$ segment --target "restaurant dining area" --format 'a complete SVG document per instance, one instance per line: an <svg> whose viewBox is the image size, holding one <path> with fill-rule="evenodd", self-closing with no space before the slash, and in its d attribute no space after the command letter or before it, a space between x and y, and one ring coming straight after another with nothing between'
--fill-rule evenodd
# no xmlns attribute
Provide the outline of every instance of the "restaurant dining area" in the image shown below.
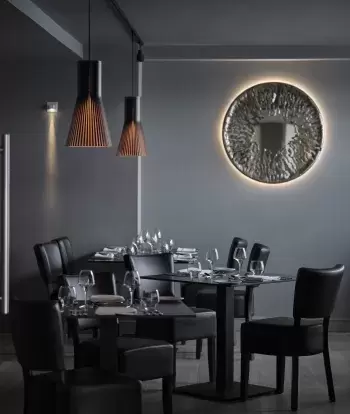
<svg viewBox="0 0 350 414"><path fill-rule="evenodd" d="M350 165L348 161L350 42L350 3L344 0L308 0L289 2L278 0L0 0L0 178L1 182L0 301L0 414L236 414L255 413L346 414L350 406L350 228L348 224Z"/></svg>

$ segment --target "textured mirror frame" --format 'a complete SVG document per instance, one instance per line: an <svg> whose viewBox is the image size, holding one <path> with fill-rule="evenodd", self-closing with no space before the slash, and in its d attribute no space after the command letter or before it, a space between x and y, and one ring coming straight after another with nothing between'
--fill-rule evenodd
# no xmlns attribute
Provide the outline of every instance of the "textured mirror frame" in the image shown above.
<svg viewBox="0 0 350 414"><path fill-rule="evenodd" d="M279 82L267 82L255 85L242 92L231 104L224 118L222 134L223 134L223 144L228 158L238 171L253 180L265 183L276 184L291 181L299 177L311 168L321 152L323 143L323 129L320 111L313 100L302 90L290 84Z"/></svg>

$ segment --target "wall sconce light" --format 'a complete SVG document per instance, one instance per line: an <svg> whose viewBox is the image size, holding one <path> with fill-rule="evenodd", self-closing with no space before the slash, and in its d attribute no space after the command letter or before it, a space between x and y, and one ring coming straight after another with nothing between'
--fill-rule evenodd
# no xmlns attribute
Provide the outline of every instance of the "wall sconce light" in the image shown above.
<svg viewBox="0 0 350 414"><path fill-rule="evenodd" d="M46 105L46 111L49 113L57 113L58 111L58 102L47 102Z"/></svg>

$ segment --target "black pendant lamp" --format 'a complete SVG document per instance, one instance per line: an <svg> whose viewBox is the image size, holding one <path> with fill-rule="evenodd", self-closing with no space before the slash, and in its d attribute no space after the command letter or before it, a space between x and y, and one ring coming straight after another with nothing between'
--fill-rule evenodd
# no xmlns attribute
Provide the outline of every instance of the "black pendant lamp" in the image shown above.
<svg viewBox="0 0 350 414"><path fill-rule="evenodd" d="M88 60L84 60L78 61L78 94L70 128L67 140L65 145L69 147L110 147L111 143L110 134L101 97L102 93L102 85L101 81L102 71L102 61L91 60L91 0L87 2L89 7L88 18Z"/></svg>
<svg viewBox="0 0 350 414"><path fill-rule="evenodd" d="M132 95L134 96L125 97L125 115L124 124L118 148L117 155L125 157L146 156L145 138L140 118L140 105L142 81L142 66L144 59L144 57L140 46L137 56L138 68L138 87L137 96L135 96L135 65L134 36L132 33Z"/></svg>

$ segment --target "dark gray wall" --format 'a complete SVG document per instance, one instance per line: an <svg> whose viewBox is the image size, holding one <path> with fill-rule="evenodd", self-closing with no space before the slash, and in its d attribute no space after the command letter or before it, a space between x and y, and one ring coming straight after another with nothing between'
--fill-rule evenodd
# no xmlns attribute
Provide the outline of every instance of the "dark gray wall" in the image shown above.
<svg viewBox="0 0 350 414"><path fill-rule="evenodd" d="M150 62L145 64L143 119L149 155L142 163L142 227L151 229L158 225L166 236L174 238L179 246L198 246L203 254L209 247L217 247L225 264L232 236L246 237L251 245L257 240L272 247L268 270L294 275L300 266L330 267L336 263L349 264L350 240L350 227L348 223L350 196L348 189L350 178L349 154L350 150L349 127L350 88L348 82L350 62ZM230 166L221 146L221 119L230 101L245 85L271 79L294 82L307 90L322 107L325 124L325 147L321 157L310 173L300 180L285 186L264 186L248 181ZM256 314L262 316L291 314L293 284L260 287L256 293ZM350 291L350 278L347 270L335 314L336 318L350 318L348 299Z"/></svg>
<svg viewBox="0 0 350 414"><path fill-rule="evenodd" d="M103 97L114 147L110 149L80 149L64 147L76 96L76 56L58 61L42 60L38 62L28 61L2 65L0 81L0 131L11 133L11 281L15 290L23 294L41 296L42 290L32 246L38 242L43 242L65 234L72 239L75 254L79 256L98 249L107 244L127 244L136 232L137 161L132 159L120 159L115 156L117 143L119 139L123 120L123 96L129 93L129 57L119 53L112 59L106 58L103 69ZM57 116L48 114L41 108L46 101L58 101L59 109Z"/></svg>

